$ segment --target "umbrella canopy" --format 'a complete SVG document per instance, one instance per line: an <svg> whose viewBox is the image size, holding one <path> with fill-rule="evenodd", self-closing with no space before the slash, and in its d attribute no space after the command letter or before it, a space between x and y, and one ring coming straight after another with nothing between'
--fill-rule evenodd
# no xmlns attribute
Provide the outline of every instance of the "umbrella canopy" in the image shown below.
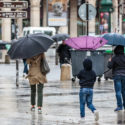
<svg viewBox="0 0 125 125"><path fill-rule="evenodd" d="M60 41L65 40L70 37L68 34L57 34L53 36L52 35L52 39L56 41Z"/></svg>
<svg viewBox="0 0 125 125"><path fill-rule="evenodd" d="M90 36L80 36L82 37L77 37L71 38L67 40L65 40L65 43L71 47L75 49L82 50L94 50L106 44L107 42L107 40L103 39L105 38Z"/></svg>
<svg viewBox="0 0 125 125"><path fill-rule="evenodd" d="M107 33L102 36L102 37L108 41L107 44L117 46L117 45L121 45L125 46L125 37L122 35L114 33Z"/></svg>
<svg viewBox="0 0 125 125"><path fill-rule="evenodd" d="M19 59L30 58L39 54L47 51L49 47L53 44L54 41L53 40L50 36L44 34L44 35L40 33L35 34L29 35L28 35L25 37L20 38L12 43L12 45L8 52L9 56L10 54L11 59Z"/></svg>

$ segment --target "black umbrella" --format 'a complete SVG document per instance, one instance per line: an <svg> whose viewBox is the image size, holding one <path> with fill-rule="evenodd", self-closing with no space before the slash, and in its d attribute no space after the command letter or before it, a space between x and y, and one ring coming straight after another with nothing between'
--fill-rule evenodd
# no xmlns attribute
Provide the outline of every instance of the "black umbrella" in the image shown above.
<svg viewBox="0 0 125 125"><path fill-rule="evenodd" d="M19 59L30 58L39 54L47 51L49 47L53 44L54 41L53 40L50 36L44 34L38 33L36 34L28 35L25 37L20 38L12 43L12 45L8 52L9 56L10 54L11 59Z"/></svg>
<svg viewBox="0 0 125 125"><path fill-rule="evenodd" d="M68 38L69 38L71 37L67 34L57 34L53 36L52 35L52 39L56 41L60 41L65 40Z"/></svg>

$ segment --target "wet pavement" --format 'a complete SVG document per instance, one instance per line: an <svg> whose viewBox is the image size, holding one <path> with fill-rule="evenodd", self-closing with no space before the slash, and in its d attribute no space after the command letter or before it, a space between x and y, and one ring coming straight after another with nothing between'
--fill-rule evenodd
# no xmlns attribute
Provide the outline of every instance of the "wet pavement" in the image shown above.
<svg viewBox="0 0 125 125"><path fill-rule="evenodd" d="M74 84L70 81L60 82L60 67L54 63L55 59L53 58L49 58L48 60L51 68L51 72L47 75L48 81L44 88L44 96L43 103L42 114L38 113L37 109L33 112L30 111L30 87L28 81L22 77L23 73L23 65L20 61L19 68L19 87L16 87L16 80L15 75L16 77L15 63L7 64L0 64L0 125L118 125L116 124L124 125L125 123L125 116L124 112L120 112L116 113L114 112L114 108L116 108L116 103L112 80L110 80L106 81L102 78L100 83L96 82L94 92L94 102L93 102L95 106L98 110L100 115L100 120L97 122L94 121L94 117L90 110L86 107L86 118L84 122L79 122L80 117L79 106L79 95L78 97L79 90L78 79Z"/></svg>

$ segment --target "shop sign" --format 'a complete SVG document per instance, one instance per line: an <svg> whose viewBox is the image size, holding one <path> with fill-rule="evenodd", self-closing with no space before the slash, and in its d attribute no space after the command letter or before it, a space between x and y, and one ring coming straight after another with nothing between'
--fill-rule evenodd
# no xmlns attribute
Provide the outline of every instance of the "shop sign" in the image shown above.
<svg viewBox="0 0 125 125"><path fill-rule="evenodd" d="M16 12L18 11L14 11L6 12L0 11L0 18L13 18L11 19L20 18L27 18L27 12L25 11L20 11Z"/></svg>
<svg viewBox="0 0 125 125"><path fill-rule="evenodd" d="M13 2L15 1L11 2L0 2L0 8L7 8L20 9L24 9L28 8L28 2L26 1L21 1L15 2L17 1Z"/></svg>

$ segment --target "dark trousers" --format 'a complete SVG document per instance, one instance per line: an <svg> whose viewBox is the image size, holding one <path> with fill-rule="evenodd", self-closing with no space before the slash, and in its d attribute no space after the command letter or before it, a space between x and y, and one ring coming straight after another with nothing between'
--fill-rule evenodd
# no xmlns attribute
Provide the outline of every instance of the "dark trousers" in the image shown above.
<svg viewBox="0 0 125 125"><path fill-rule="evenodd" d="M41 83L35 85L31 85L31 105L35 105L36 103L36 88L37 90L37 106L38 106L42 107L43 99L43 89L44 85Z"/></svg>

